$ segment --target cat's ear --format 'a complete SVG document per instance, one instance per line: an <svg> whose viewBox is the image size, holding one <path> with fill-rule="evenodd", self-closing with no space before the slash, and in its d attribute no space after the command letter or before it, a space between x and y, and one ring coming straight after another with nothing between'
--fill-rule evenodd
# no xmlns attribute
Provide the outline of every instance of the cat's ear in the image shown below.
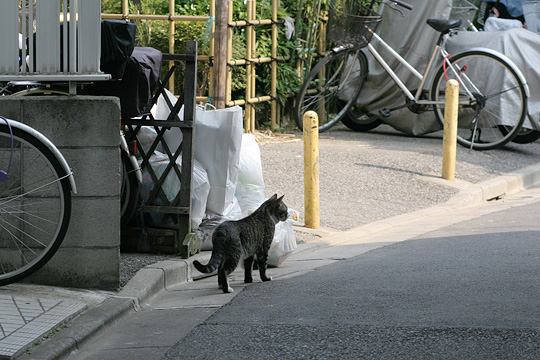
<svg viewBox="0 0 540 360"><path fill-rule="evenodd" d="M283 200L284 196L283 194L281 197L276 200L279 202L281 202Z"/></svg>
<svg viewBox="0 0 540 360"><path fill-rule="evenodd" d="M276 201L277 199L277 194L275 194L268 200L272 201Z"/></svg>

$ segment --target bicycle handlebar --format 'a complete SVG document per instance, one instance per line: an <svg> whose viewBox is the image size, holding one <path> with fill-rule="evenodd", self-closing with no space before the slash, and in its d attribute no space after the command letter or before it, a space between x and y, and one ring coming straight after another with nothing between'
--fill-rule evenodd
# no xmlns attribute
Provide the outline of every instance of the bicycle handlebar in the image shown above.
<svg viewBox="0 0 540 360"><path fill-rule="evenodd" d="M392 3L394 4L402 7L409 10L413 10L413 6L412 5L400 0L387 0L388 3Z"/></svg>

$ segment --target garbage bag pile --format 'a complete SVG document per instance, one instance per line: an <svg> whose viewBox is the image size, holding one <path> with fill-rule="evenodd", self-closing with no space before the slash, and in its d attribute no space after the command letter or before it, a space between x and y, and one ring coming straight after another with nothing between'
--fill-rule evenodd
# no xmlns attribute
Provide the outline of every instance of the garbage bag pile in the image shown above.
<svg viewBox="0 0 540 360"><path fill-rule="evenodd" d="M260 150L255 138L252 134L243 134L243 123L242 108L238 106L224 109L216 109L206 106L197 106L193 142L195 159L193 169L191 226L203 242L202 250L212 250L212 233L219 224L228 220L237 220L249 215L266 200ZM295 221L290 217L287 221L278 223L267 263L271 266L279 266L297 247L295 234L292 226ZM161 188L169 200L174 199L180 190L181 185L177 175L171 172L167 176ZM158 177L162 175L170 160L157 149L151 157L150 164ZM176 128L166 131L164 139L171 152L176 151L183 141L180 128ZM170 111L164 99L160 99L152 110L155 119L166 119ZM157 135L152 128L148 127L140 134L139 139L143 148L149 147ZM147 200L154 184L147 171L143 173L143 202ZM170 226L170 220L159 214L153 214L150 219L152 226ZM177 100L171 93L166 93L173 104ZM183 121L183 110L178 115ZM176 161L181 166L181 158ZM290 214L297 212L290 210Z"/></svg>

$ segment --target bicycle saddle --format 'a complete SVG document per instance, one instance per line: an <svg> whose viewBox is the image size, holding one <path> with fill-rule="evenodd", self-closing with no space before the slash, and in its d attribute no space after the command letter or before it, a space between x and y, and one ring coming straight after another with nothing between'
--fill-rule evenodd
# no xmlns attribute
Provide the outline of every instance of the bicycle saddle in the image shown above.
<svg viewBox="0 0 540 360"><path fill-rule="evenodd" d="M445 34L449 33L451 29L459 28L461 26L462 22L461 20L452 19L448 20L442 19L427 19L427 24L437 31L442 33Z"/></svg>

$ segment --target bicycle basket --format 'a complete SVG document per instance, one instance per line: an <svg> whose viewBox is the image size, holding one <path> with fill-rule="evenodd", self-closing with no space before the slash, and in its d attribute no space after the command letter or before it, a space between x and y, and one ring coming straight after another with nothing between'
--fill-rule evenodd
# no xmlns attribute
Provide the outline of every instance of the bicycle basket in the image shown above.
<svg viewBox="0 0 540 360"><path fill-rule="evenodd" d="M353 45L357 47L365 47L371 40L373 34L376 30L383 17L376 13L375 8L377 1L355 0L330 0L328 6L329 20L327 34L327 40L334 46L349 45Z"/></svg>
<svg viewBox="0 0 540 360"><path fill-rule="evenodd" d="M451 19L456 19L462 20L462 25L465 29L472 24L475 19L478 9L479 8L469 1L465 0L453 0L452 10L450 16Z"/></svg>

